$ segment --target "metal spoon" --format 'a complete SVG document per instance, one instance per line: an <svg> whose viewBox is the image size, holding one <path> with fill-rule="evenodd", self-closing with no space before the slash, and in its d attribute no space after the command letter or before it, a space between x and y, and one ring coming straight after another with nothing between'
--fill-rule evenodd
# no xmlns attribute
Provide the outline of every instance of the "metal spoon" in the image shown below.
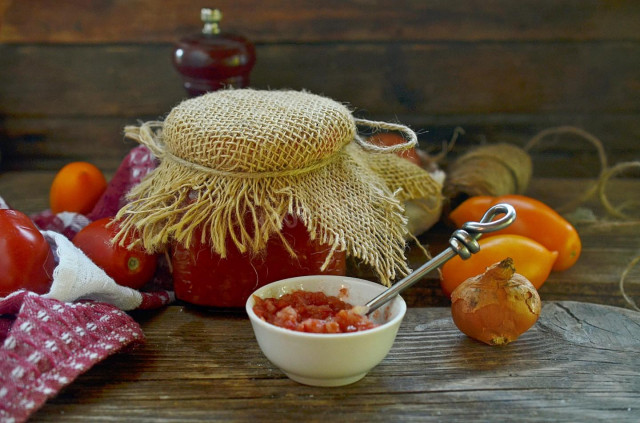
<svg viewBox="0 0 640 423"><path fill-rule="evenodd" d="M445 250L370 301L365 306L354 306L353 311L363 315L369 314L389 301L405 289L411 286L427 274L457 255L466 260L473 254L479 251L480 247L477 241L483 233L493 232L507 227L516 219L516 211L510 204L500 203L487 210L480 222L466 222L461 229L455 230L449 240L450 247ZM492 219L499 214L505 215L496 220Z"/></svg>

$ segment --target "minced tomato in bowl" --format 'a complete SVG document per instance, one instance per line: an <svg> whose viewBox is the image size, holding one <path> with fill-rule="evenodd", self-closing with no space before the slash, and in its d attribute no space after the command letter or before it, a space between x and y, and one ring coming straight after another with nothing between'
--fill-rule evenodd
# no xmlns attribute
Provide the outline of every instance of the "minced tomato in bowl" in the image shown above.
<svg viewBox="0 0 640 423"><path fill-rule="evenodd" d="M263 299L255 295L253 310L257 316L269 323L288 329L302 332L317 333L340 333L355 332L374 328L379 326L366 316L355 312L352 305L344 301L337 296L328 295L323 292L312 292L301 290L296 290L277 298L272 297ZM341 288L341 296L347 295L346 288Z"/></svg>
<svg viewBox="0 0 640 423"><path fill-rule="evenodd" d="M268 314L278 315L277 307L270 303L284 298L282 310L291 307L292 298L316 297L319 291L326 297L338 297L338 301L318 296L321 310L326 306L321 303L331 303L337 312L329 310L329 314L339 314L341 308L356 313L345 305L340 305L339 301L357 306L363 305L387 289L379 283L344 276L324 275L311 275L280 280L257 289L246 302L245 309L253 329L258 345L268 360L283 371L291 379L300 383L315 386L341 386L358 381L383 360L390 350L406 311L406 303L399 295L367 316L376 326L363 330L330 333L326 332L308 332L293 330L270 323L261 315L266 304ZM326 320L321 313L319 326L326 330ZM305 313L311 308L308 304L303 307ZM283 319L288 320L285 313Z"/></svg>

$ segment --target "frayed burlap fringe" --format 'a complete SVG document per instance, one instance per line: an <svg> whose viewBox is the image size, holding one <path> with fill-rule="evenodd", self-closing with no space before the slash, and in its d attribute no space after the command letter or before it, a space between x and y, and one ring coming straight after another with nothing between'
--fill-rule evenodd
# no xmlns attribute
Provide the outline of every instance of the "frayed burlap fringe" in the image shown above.
<svg viewBox="0 0 640 423"><path fill-rule="evenodd" d="M369 155L353 142L337 154L334 161L317 170L290 177L236 178L206 174L170 160L163 161L150 178L146 179L130 192L131 202L121 209L117 218L122 220L120 240L124 239L127 232L136 231L139 235L139 242L150 252L160 252L171 242L176 241L188 247L192 243L196 228L202 228L201 241L210 243L213 251L224 257L226 253L226 241L228 236L242 253L260 254L271 236L279 236L284 218L289 214L301 219L313 239L317 238L331 247L331 252L326 264L335 251L344 251L376 269L382 283L388 285L392 280L409 273L404 254L405 247L406 223L402 201L409 198L438 197L440 187L426 173L408 180L393 193L384 178L372 170L392 161L401 167L405 164L403 160L391 155Z"/></svg>
<svg viewBox="0 0 640 423"><path fill-rule="evenodd" d="M416 136L409 128L396 124L355 120L344 106L322 97L300 92L265 92L250 90L228 90L185 101L172 110L164 122L151 122L125 129L127 136L147 145L160 160L159 166L129 193L130 202L119 211L117 218L121 223L121 229L114 241L121 243L132 233L149 252L159 252L175 241L189 247L197 234L217 253L225 258L228 239L242 252L257 255L263 252L270 237L280 237L291 254L296 254L281 236L283 221L289 214L301 220L312 237L331 247L326 266L335 252L342 251L372 267L384 285L410 272L404 255L407 232L403 201L421 198L434 198L434 213L438 213L441 202L441 186L428 172L388 152L416 145ZM400 131L407 136L407 145L384 148L368 145L356 132L356 124Z"/></svg>

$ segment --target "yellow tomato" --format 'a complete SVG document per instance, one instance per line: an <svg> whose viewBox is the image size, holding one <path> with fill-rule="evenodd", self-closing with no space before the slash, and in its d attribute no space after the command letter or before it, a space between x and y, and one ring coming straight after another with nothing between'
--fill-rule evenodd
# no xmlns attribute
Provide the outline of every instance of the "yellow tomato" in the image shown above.
<svg viewBox="0 0 640 423"><path fill-rule="evenodd" d="M479 241L480 251L466 260L456 256L444 264L441 269L441 286L444 293L450 296L454 289L468 278L484 273L488 267L509 257L513 258L513 263L519 274L525 276L538 290L547 279L558 255L557 251L550 251L537 242L529 238L518 235L507 234L484 238Z"/></svg>

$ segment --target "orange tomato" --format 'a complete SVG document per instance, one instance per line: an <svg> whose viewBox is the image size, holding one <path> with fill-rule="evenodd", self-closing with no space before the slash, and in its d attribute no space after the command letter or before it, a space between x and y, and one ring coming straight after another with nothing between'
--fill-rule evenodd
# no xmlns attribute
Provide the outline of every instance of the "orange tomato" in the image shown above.
<svg viewBox="0 0 640 423"><path fill-rule="evenodd" d="M53 213L57 213L65 211L86 214L90 212L107 188L107 182L101 170L91 163L85 162L73 162L62 167L56 175L50 188L50 208Z"/></svg>
<svg viewBox="0 0 640 423"><path fill-rule="evenodd" d="M443 265L441 269L441 287L444 293L449 296L457 286L469 278L484 273L488 267L509 257L513 258L513 263L519 274L526 277L538 290L547 279L558 255L557 251L550 251L537 242L529 238L518 235L504 234L485 238L479 240L480 251L472 255L469 259L465 260L458 256L454 257Z"/></svg>
<svg viewBox="0 0 640 423"><path fill-rule="evenodd" d="M550 207L535 199L521 195L505 195L498 197L477 196L469 198L450 213L449 217L458 227L468 221L477 221L481 219L487 208L499 203L507 203L513 206L516 211L517 216L514 222L508 227L502 230L484 235L488 237L504 234L517 234L533 239L544 246L549 250L558 252L558 257L551 270L558 271L566 270L575 264L581 253L581 241L578 233L574 227L558 213ZM487 199L493 200L487 206Z"/></svg>
<svg viewBox="0 0 640 423"><path fill-rule="evenodd" d="M380 146L391 146L408 142L400 135L395 133L389 132L383 132L373 135L367 139L368 141L375 145ZM410 149L397 152L396 154L401 157L419 166L421 165L421 160L415 148L410 148Z"/></svg>
<svg viewBox="0 0 640 423"><path fill-rule="evenodd" d="M453 209L448 216L449 220L458 227L461 227L464 223L472 221L477 222L481 219L489 208L493 205L495 197L489 196L472 196Z"/></svg>

